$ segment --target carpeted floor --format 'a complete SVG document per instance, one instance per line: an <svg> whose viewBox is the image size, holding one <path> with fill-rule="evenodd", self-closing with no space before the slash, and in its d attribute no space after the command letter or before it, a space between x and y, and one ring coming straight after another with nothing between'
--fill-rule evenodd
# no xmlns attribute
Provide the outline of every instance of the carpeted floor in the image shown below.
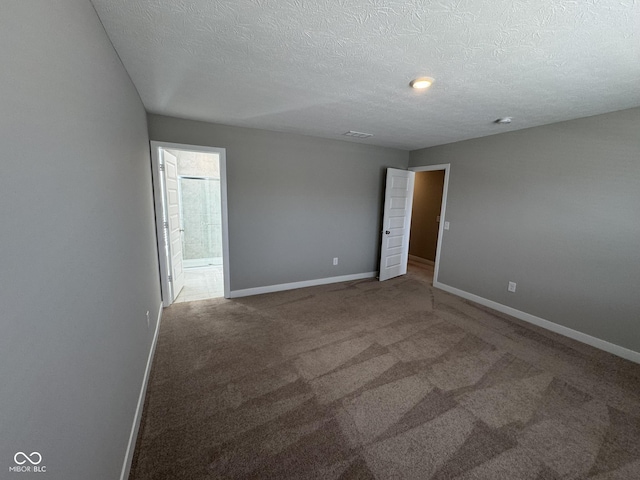
<svg viewBox="0 0 640 480"><path fill-rule="evenodd" d="M431 288L429 271L415 267L405 276L381 283L371 279L231 300L219 299L177 304L164 313L130 479L327 479L469 479L514 480L571 479L624 480L640 478L640 366Z"/></svg>

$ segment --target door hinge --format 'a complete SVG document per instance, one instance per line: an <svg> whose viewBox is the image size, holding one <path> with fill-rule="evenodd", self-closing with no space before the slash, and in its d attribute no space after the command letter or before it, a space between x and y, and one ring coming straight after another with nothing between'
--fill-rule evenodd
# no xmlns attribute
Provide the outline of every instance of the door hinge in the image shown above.
<svg viewBox="0 0 640 480"><path fill-rule="evenodd" d="M159 169L160 171L164 171L165 169L165 165L163 164L159 164Z"/></svg>
<svg viewBox="0 0 640 480"><path fill-rule="evenodd" d="M169 282L173 282L173 279L171 274L170 276L169 274L168 279Z"/></svg>
<svg viewBox="0 0 640 480"><path fill-rule="evenodd" d="M167 228L168 230L169 226L168 222L163 222L163 225L166 230Z"/></svg>

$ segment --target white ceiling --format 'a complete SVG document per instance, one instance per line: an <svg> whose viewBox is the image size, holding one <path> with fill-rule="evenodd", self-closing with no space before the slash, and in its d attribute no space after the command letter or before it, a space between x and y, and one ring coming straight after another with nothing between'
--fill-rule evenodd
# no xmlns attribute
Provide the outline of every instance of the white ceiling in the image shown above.
<svg viewBox="0 0 640 480"><path fill-rule="evenodd" d="M149 111L167 115L233 125L299 133L399 148L408 150L623 109L640 105L640 5L637 0L402 0L92 0L104 26ZM409 81L418 76L433 76L437 82L428 90L420 93L409 88ZM340 136L351 129L375 135L367 140ZM512 125L501 126L491 123L501 116L514 116Z"/></svg>

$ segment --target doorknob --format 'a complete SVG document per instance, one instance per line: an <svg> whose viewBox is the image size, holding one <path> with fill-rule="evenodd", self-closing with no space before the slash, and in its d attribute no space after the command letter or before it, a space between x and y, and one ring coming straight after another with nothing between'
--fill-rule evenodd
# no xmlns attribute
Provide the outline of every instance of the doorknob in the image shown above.
<svg viewBox="0 0 640 480"><path fill-rule="evenodd" d="M387 231L386 229L385 234L389 235L391 233L388 229Z"/></svg>

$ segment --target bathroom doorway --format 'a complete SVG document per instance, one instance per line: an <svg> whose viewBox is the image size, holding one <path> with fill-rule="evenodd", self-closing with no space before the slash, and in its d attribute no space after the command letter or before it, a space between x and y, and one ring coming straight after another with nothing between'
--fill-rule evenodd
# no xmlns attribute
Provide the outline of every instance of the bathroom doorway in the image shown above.
<svg viewBox="0 0 640 480"><path fill-rule="evenodd" d="M151 142L154 161L154 188L156 195L156 213L158 227L158 241L163 292L164 306L177 302L186 302L228 296L229 288L226 195L225 149Z"/></svg>

